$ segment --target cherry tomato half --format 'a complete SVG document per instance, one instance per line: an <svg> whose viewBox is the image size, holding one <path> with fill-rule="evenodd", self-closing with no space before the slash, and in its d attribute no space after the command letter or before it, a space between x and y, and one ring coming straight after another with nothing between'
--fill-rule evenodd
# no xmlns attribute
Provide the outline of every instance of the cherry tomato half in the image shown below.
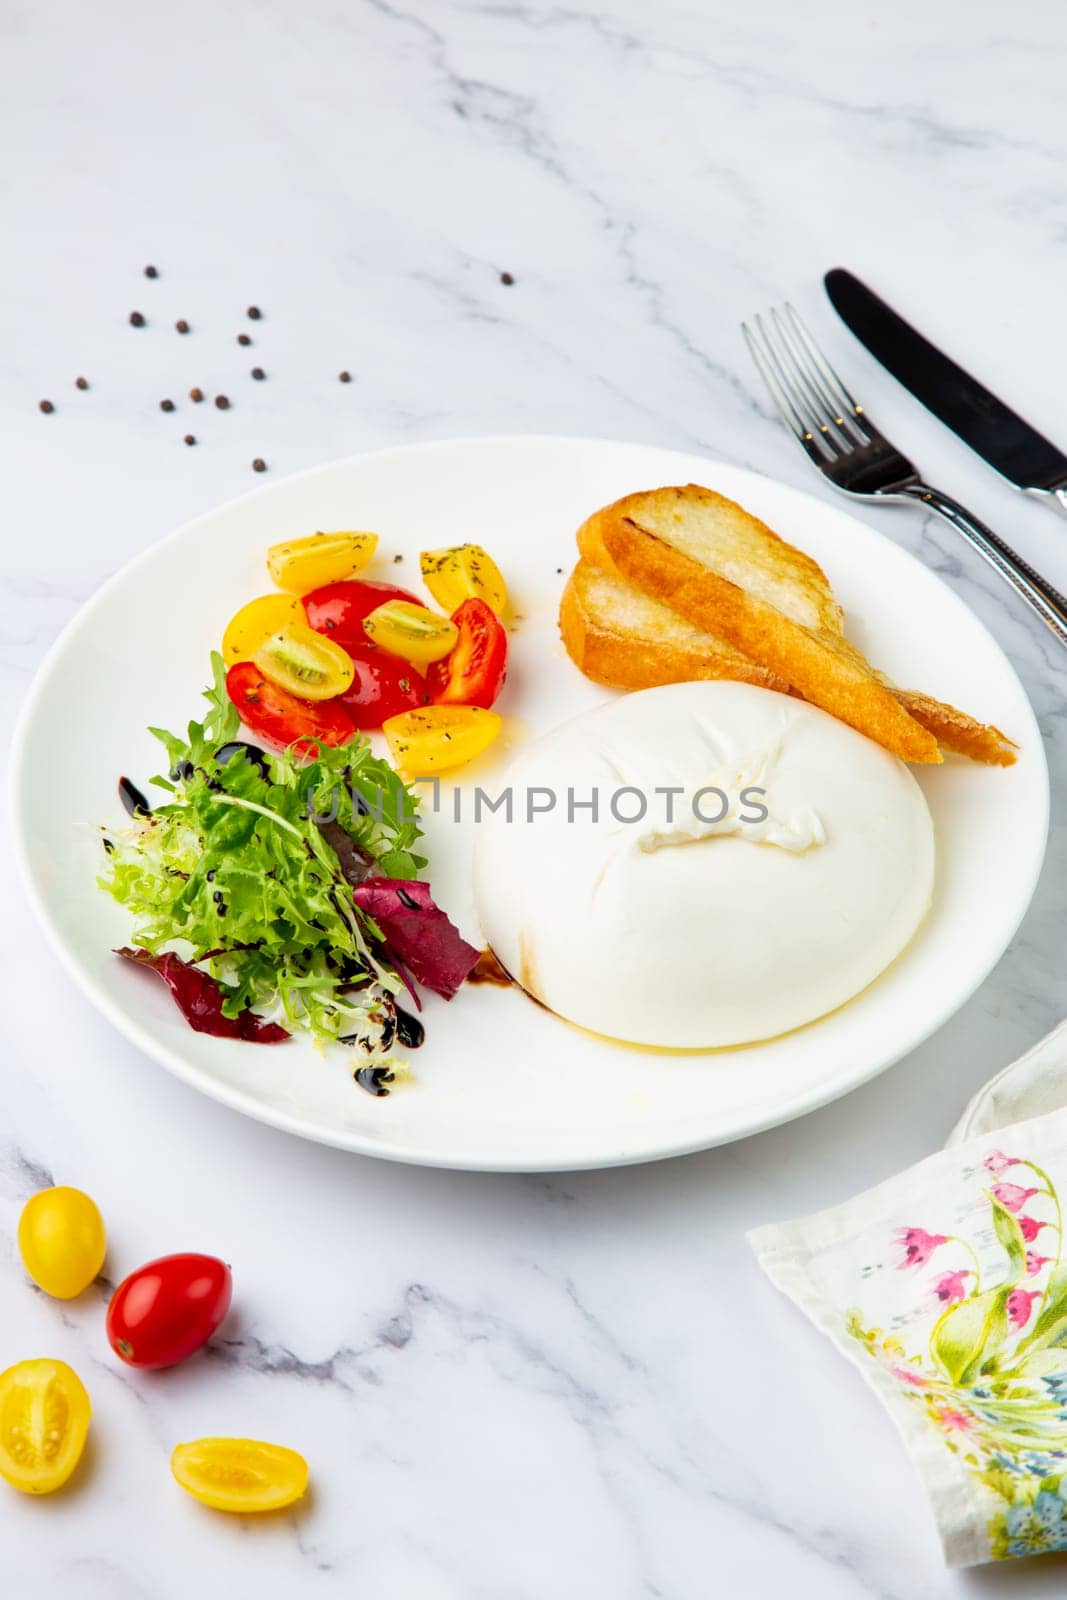
<svg viewBox="0 0 1067 1600"><path fill-rule="evenodd" d="M179 1253L154 1260L133 1272L120 1284L109 1305L106 1322L108 1339L115 1352L130 1366L153 1369L169 1367L187 1358L202 1346L218 1328L230 1307L232 1284L229 1268L217 1258L193 1253Z"/></svg>
<svg viewBox="0 0 1067 1600"><path fill-rule="evenodd" d="M432 702L441 705L466 705L489 709L498 697L506 676L508 653L507 633L491 607L481 598L469 598L455 611L452 619L458 630L458 640L448 657L431 663L427 676Z"/></svg>
<svg viewBox="0 0 1067 1600"><path fill-rule="evenodd" d="M178 1483L199 1501L218 1510L237 1513L252 1513L277 1510L298 1500L306 1490L308 1479L308 1464L301 1454L282 1446L243 1438L204 1438L175 1446L171 1460L172 1474Z"/></svg>
<svg viewBox="0 0 1067 1600"><path fill-rule="evenodd" d="M283 751L296 741L320 741L329 746L342 746L353 738L355 730L350 718L338 701L327 701L312 705L269 681L252 662L242 662L231 667L227 675L227 691L245 726L273 749Z"/></svg>
<svg viewBox="0 0 1067 1600"><path fill-rule="evenodd" d="M401 714L386 721L383 729L394 765L409 778L423 777L464 765L487 748L502 730L502 718L496 713L476 706L430 706Z"/></svg>
<svg viewBox="0 0 1067 1600"><path fill-rule="evenodd" d="M377 729L387 719L400 713L430 703L425 677L408 662L365 641L361 647L352 647L349 651L354 671L353 683L338 698L338 703L346 711L356 729Z"/></svg>
<svg viewBox="0 0 1067 1600"><path fill-rule="evenodd" d="M325 584L304 595L302 603L310 626L317 632L324 634L346 649L366 645L367 639L363 626L363 619L387 601L397 599L418 605L417 597L403 589L389 584L370 580L352 580Z"/></svg>
<svg viewBox="0 0 1067 1600"><path fill-rule="evenodd" d="M305 622L292 623L269 636L256 651L253 657L254 663L274 685L290 691L299 698L317 702L334 698L348 688L353 678L352 662L346 651L308 626Z"/></svg>
<svg viewBox="0 0 1067 1600"><path fill-rule="evenodd" d="M0 1475L22 1493L46 1495L61 1487L72 1474L82 1454L91 1418L91 1399L77 1374L65 1362L46 1358L21 1361L0 1374Z"/></svg>
<svg viewBox="0 0 1067 1600"><path fill-rule="evenodd" d="M367 532L319 532L310 536L282 542L271 547L267 553L267 563L271 576L280 588L296 595L301 595L320 585L350 578L368 564L378 543L378 535Z"/></svg>

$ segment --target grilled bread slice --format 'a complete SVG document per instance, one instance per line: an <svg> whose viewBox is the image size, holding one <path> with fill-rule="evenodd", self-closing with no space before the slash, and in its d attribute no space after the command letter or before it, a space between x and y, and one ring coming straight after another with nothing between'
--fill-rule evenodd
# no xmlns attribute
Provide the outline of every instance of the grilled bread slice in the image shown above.
<svg viewBox="0 0 1067 1600"><path fill-rule="evenodd" d="M1012 764L1015 746L998 730L920 692L898 689L843 636L843 614L819 565L731 501L697 485L629 496L590 517L577 534L583 558L566 588L560 613L565 646L582 670L599 681L630 689L692 678L731 677L801 694L910 761L940 761L939 745L987 764Z"/></svg>

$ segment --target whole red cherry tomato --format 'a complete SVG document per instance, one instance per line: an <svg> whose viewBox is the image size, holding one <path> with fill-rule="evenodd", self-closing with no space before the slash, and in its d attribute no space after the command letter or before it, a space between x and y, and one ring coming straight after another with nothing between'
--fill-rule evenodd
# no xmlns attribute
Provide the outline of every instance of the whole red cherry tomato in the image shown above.
<svg viewBox="0 0 1067 1600"><path fill-rule="evenodd" d="M227 691L245 726L258 735L262 741L277 750L283 751L296 740L320 741L329 746L343 746L354 737L355 728L350 718L336 699L311 703L300 699L285 689L269 681L252 662L240 662L231 667L227 675Z"/></svg>
<svg viewBox="0 0 1067 1600"><path fill-rule="evenodd" d="M418 598L402 588L371 580L347 580L326 584L305 595L302 601L309 625L316 631L326 635L347 650L367 644L367 636L363 627L364 618L387 601L397 599L420 605Z"/></svg>
<svg viewBox="0 0 1067 1600"><path fill-rule="evenodd" d="M336 703L344 709L357 729L378 729L387 718L402 712L429 704L429 693L424 676L407 661L381 649L365 640L364 645L347 649L356 671L351 686L336 698Z"/></svg>
<svg viewBox="0 0 1067 1600"><path fill-rule="evenodd" d="M469 598L453 613L452 620L460 632L457 642L448 656L431 664L426 674L433 704L474 706L489 710L499 694L506 676L508 649L507 633L494 611L481 598Z"/></svg>
<svg viewBox="0 0 1067 1600"><path fill-rule="evenodd" d="M164 1368L180 1362L198 1350L218 1328L230 1307L232 1284L229 1268L218 1258L192 1253L180 1253L153 1260L129 1275L117 1289L109 1305L106 1322L108 1339L115 1352L130 1366L153 1369Z"/></svg>

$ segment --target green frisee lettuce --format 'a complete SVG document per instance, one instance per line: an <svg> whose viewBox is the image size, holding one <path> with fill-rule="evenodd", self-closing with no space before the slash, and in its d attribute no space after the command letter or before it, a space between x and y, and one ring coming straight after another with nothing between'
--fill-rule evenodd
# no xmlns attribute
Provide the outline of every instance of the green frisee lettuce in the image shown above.
<svg viewBox="0 0 1067 1600"><path fill-rule="evenodd" d="M214 685L204 693L210 707L202 722L190 722L185 739L161 729L150 730L165 747L171 776L151 780L170 797L122 832L108 830L109 861L99 884L134 916L133 942L156 954L169 949L207 970L223 986L225 1015L234 1016L248 1006L293 1030L308 1030L321 1041L356 1036L372 1061L386 1058L391 1035L390 998L402 992L402 979L373 955L369 940L379 933L372 920L356 907L337 855L314 818L332 818L350 839L388 877L413 879L426 860L413 852L420 835L414 797L387 762L375 757L364 737L338 750L321 745L314 761L266 752L269 777L239 754L220 764L215 751L239 736L239 716L226 692L224 662L213 654Z"/></svg>

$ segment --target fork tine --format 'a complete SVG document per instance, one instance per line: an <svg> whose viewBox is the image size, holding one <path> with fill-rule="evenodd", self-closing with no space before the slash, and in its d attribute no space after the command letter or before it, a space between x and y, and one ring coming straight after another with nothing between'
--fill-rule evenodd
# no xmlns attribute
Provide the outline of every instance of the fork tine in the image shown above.
<svg viewBox="0 0 1067 1600"><path fill-rule="evenodd" d="M766 350L773 363L779 379L793 406L811 432L823 444L828 459L832 459L840 452L841 442L849 449L851 444L831 431L828 418L806 388L789 348L779 336L777 326L773 334L764 323L763 315L756 315L756 326L762 336Z"/></svg>
<svg viewBox="0 0 1067 1600"><path fill-rule="evenodd" d="M859 440L854 437L840 408L803 348L798 342L777 309L772 309L770 315L780 346L786 353L790 361L795 380L804 393L812 411L827 434L840 448L850 451Z"/></svg>
<svg viewBox="0 0 1067 1600"><path fill-rule="evenodd" d="M840 410L844 421L849 424L861 443L867 443L877 432L866 416L863 408L853 397L837 373L818 346L798 313L791 303L787 303L786 311L796 335L833 398L835 406Z"/></svg>
<svg viewBox="0 0 1067 1600"><path fill-rule="evenodd" d="M742 323L742 332L752 358L784 422L817 467L822 467L827 459L826 453L796 409L780 383L774 366L765 354L748 324Z"/></svg>

